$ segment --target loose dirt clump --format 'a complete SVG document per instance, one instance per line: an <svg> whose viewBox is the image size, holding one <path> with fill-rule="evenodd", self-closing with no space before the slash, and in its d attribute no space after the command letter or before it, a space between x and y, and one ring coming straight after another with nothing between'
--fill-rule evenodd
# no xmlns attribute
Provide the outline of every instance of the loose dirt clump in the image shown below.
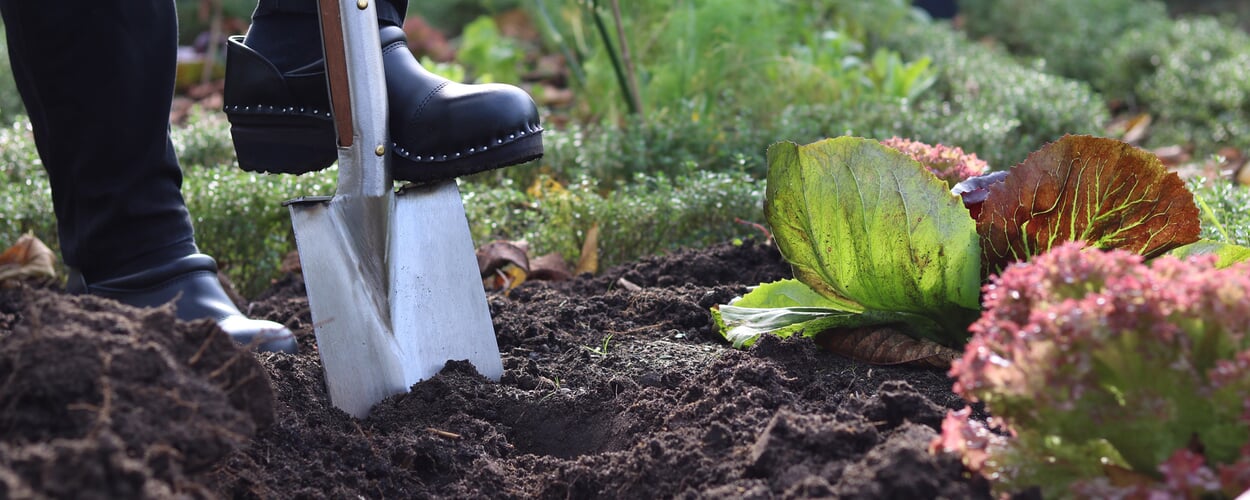
<svg viewBox="0 0 1250 500"><path fill-rule="evenodd" d="M748 351L734 350L717 335L707 308L745 292L748 286L788 276L789 270L773 247L748 241L648 258L592 276L586 275L564 282L527 282L507 295L493 294L489 299L506 372L499 383L484 380L468 363L451 362L440 374L378 404L367 418L358 421L333 408L326 393L302 280L290 275L248 307L251 315L285 323L301 337L300 355L269 354L255 357L273 388L274 422L254 435L237 430L238 440L172 437L174 426L134 430L143 440L107 439L92 434L101 411L85 412L63 398L40 404L52 429L3 421L4 446L51 446L63 435L93 437L86 459L147 478L131 496L160 496L165 492L244 498L421 498L425 497L488 498L776 498L989 498L984 484L965 477L957 458L927 452L946 410L963 406L940 370L863 365L820 350L808 339L763 339ZM58 355L59 370L49 369L11 398L47 398L63 386L77 384L86 409L103 406L99 383L50 381L99 363L73 341L44 348L77 355L74 361ZM82 302L53 292L25 293L0 304L0 353L30 328L26 310L49 307L45 302ZM235 397L223 385L206 384L204 390L179 389L182 401L201 406L217 400L231 409L265 394ZM159 313L107 307L91 300L96 314L113 317L85 336L109 339L118 335L108 324L138 321ZM194 412L182 407L127 400L130 413L187 422ZM125 359L129 366L190 366L171 347L151 348L156 362L136 355ZM209 430L246 428L223 413L222 419L190 425L202 436L218 436ZM153 453L131 442L164 442L175 459L148 460ZM0 469L0 483L15 477L30 485L28 469ZM168 369L188 380L213 382L201 372Z"/></svg>
<svg viewBox="0 0 1250 500"><path fill-rule="evenodd" d="M94 297L72 297L50 290L23 288L0 290L0 438L0 485L10 498L32 495L128 498L180 495L199 497L213 496L211 490L187 476L205 472L250 441L257 428L272 422L274 397L266 374L257 359L239 350L212 322L178 323L169 308L139 310Z"/></svg>

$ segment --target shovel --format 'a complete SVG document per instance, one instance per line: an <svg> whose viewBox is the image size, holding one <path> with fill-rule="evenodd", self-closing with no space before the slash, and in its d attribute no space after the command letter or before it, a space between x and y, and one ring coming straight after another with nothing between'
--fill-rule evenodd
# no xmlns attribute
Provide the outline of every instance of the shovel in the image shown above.
<svg viewBox="0 0 1250 500"><path fill-rule="evenodd" d="M439 372L448 360L467 360L486 378L498 381L503 368L460 194L454 179L395 191L391 176L386 92L376 14L372 0L319 0L328 82L338 141L338 183L333 197L306 197L288 201L305 281L317 343L332 404L357 418L363 418L375 403Z"/></svg>

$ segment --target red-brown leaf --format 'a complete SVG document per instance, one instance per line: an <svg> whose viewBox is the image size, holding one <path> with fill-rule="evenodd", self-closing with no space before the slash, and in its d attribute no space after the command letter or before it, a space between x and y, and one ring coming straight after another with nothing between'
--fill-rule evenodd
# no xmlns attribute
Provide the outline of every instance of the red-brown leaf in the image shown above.
<svg viewBox="0 0 1250 500"><path fill-rule="evenodd" d="M977 230L981 237L984 270L987 274L999 271L1010 262L1026 260L1066 241L1081 240L1097 248L1130 250L1150 258L1197 240L1199 236L1199 213L1192 195L1175 173L1169 173L1157 157L1148 152L1114 139L1068 135L1033 153L1001 182L992 186L977 221Z"/></svg>

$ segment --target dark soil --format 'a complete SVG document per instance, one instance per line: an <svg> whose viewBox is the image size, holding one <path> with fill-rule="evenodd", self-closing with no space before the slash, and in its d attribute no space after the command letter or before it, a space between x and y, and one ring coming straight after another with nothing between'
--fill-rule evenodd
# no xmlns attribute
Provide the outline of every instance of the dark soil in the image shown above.
<svg viewBox="0 0 1250 500"><path fill-rule="evenodd" d="M750 242L660 256L561 283L533 282L489 299L506 372L498 384L481 378L467 363L451 362L439 375L377 405L367 419L355 420L328 402L301 277L292 274L247 307L253 316L284 322L300 335L302 355L245 354L208 322L178 323L166 309L137 310L103 300L26 287L0 291L0 485L0 497L53 496L96 497L379 498L474 497L533 498L738 498L811 497L862 498L988 498L984 483L967 478L956 458L927 451L946 409L963 407L941 370L865 365L820 350L808 339L763 339L748 351L733 350L716 333L707 309L744 292L747 286L788 276L788 269L772 247Z"/></svg>

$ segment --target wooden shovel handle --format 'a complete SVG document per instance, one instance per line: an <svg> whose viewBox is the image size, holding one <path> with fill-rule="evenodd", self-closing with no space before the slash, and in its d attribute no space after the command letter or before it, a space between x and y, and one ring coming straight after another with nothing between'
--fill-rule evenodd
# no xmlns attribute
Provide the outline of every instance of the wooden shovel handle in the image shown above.
<svg viewBox="0 0 1250 500"><path fill-rule="evenodd" d="M344 34L340 8L337 0L319 0L319 13L327 76L333 118L335 122L339 147L350 147L353 142L353 127Z"/></svg>

